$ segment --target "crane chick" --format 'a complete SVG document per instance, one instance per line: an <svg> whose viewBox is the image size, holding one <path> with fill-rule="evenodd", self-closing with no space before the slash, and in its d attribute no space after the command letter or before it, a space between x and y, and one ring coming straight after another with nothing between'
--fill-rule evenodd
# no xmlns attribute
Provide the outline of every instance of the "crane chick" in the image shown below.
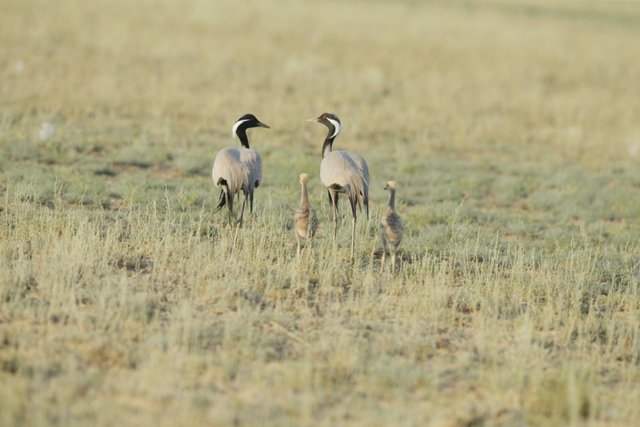
<svg viewBox="0 0 640 427"><path fill-rule="evenodd" d="M397 213L395 209L395 200L397 184L393 181L389 181L383 190L388 190L390 194L388 207L381 218L380 227L380 234L383 250L381 268L382 271L386 257L387 245L391 245L393 248L393 254L392 267L395 272L395 267L397 251L403 237L403 226L401 217Z"/></svg>
<svg viewBox="0 0 640 427"><path fill-rule="evenodd" d="M301 237L305 237L309 239L314 238L318 223L316 212L309 203L307 186L309 177L306 173L300 174L300 182L302 186L301 195L301 201L299 206L295 213L294 220L294 230L297 241L297 256L300 257L301 249Z"/></svg>
<svg viewBox="0 0 640 427"><path fill-rule="evenodd" d="M237 119L233 127L232 136L240 138L241 148L225 148L219 151L215 159L212 172L212 177L216 187L221 186L220 202L214 213L226 206L228 211L228 225L231 226L231 218L233 207L234 196L242 190L244 196L238 226L242 226L243 213L248 195L250 202L250 209L252 213L254 189L260 185L262 178L262 165L260 155L254 150L250 149L246 129L256 127L270 128L269 126L261 122L252 114L246 114Z"/></svg>
<svg viewBox="0 0 640 427"><path fill-rule="evenodd" d="M337 217L338 195L343 192L349 199L353 215L352 224L351 262L354 258L355 233L357 214L355 207L365 205L368 220L368 207L369 173L367 164L363 158L357 154L344 151L332 151L333 142L341 132L341 121L334 113L324 113L318 117L307 120L325 125L328 129L328 133L323 144L320 175L323 185L327 187L329 198L333 206L334 242L337 234Z"/></svg>

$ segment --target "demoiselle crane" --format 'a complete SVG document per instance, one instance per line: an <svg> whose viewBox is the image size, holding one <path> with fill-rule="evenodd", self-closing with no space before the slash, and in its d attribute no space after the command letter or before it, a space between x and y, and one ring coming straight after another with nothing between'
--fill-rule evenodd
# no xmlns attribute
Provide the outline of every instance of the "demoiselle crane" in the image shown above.
<svg viewBox="0 0 640 427"><path fill-rule="evenodd" d="M322 183L328 190L328 194L333 208L334 242L337 234L337 217L338 195L342 193L346 194L350 202L353 216L352 225L351 262L354 258L355 231L357 216L356 207L365 206L368 220L369 213L368 208L369 172L365 160L357 154L344 151L332 151L333 142L341 132L341 120L334 114L328 112L306 121L318 122L328 127L328 133L323 145L320 175Z"/></svg>
<svg viewBox="0 0 640 427"><path fill-rule="evenodd" d="M231 225L231 217L233 209L234 196L242 190L244 196L238 224L241 228L245 205L248 196L250 201L250 209L252 213L254 189L260 185L262 178L262 164L260 155L254 150L250 149L249 143L246 132L247 129L257 127L270 128L269 126L261 122L252 114L246 114L237 119L233 127L232 134L235 139L236 135L241 143L241 148L225 148L219 151L215 159L212 172L212 177L216 187L221 186L220 202L214 213L226 206L228 211L228 224Z"/></svg>

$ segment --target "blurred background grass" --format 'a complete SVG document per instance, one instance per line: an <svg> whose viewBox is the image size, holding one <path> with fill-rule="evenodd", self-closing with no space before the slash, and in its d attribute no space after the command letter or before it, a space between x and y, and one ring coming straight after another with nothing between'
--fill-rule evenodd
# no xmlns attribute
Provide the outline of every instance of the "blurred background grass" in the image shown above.
<svg viewBox="0 0 640 427"><path fill-rule="evenodd" d="M4 268L0 309L3 424L122 423L312 425L560 425L588 423L634 425L638 395L638 238L640 209L640 67L640 9L632 2L430 1L138 1L0 1L0 179ZM344 128L334 147L363 154L371 171L373 220L359 223L362 265L349 273L321 229L318 250L298 268L292 257L290 220L299 199L298 174L309 173L311 200L325 223L329 209L318 175L324 129L303 121L324 111L337 113ZM234 119L250 111L273 128L249 132L252 147L262 154L265 179L256 194L257 217L231 257L221 215L210 215L217 198L209 174L217 150L238 144L230 135ZM408 231L403 246L404 272L396 278L376 273L377 215L387 198L382 188L390 178L399 182L398 207ZM306 354L304 341L287 341L268 321L280 322L320 347ZM254 262L261 280L244 270ZM40 137L44 122L56 130ZM127 408L120 414L109 414L113 407Z"/></svg>
<svg viewBox="0 0 640 427"><path fill-rule="evenodd" d="M251 111L273 126L273 132L252 135L265 158L265 186L290 182L300 170L316 175L322 130L304 123L304 119L325 110L337 112L346 125L336 148L361 150L372 164L374 189L391 178L403 180L410 203L459 198L461 192L481 203L506 207L535 193L534 202L547 209L555 195L563 198L557 181L580 182L579 174L599 175L612 186L623 186L614 192L627 200L634 185L633 178L640 150L637 50L637 10L633 4L490 2L328 2L321 7L304 2L250 2L239 7L230 2L140 2L130 3L2 2L2 92L3 182L31 177L43 188L42 201L52 197L51 172L66 186L62 197L74 202L112 205L128 195L122 182L141 180L131 168L143 168L146 179L159 178L159 190L169 177L176 186L194 185L204 194L209 186L203 180L218 149L231 143L228 127L242 112ZM51 122L57 131L46 141L37 140L37 131L43 122ZM611 219L621 215L602 206L595 216ZM287 160L285 169L267 166ZM292 172L282 180L282 169ZM385 197L374 192L374 201Z"/></svg>

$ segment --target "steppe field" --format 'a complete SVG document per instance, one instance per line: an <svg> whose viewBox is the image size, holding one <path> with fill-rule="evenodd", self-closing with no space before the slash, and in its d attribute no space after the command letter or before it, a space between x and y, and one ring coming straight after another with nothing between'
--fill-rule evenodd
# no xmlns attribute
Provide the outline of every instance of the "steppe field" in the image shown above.
<svg viewBox="0 0 640 427"><path fill-rule="evenodd" d="M0 0L0 426L467 426L638 426L640 417L640 2L348 0L306 1ZM337 241L333 243L329 201L318 176L326 127L304 121L325 112L337 113L344 127L333 148L360 153L371 171L370 218L358 216L355 263L349 264L351 212L343 196ZM264 171L253 209L238 232L226 228L226 212L213 213L220 193L211 180L212 161L220 148L241 146L230 134L236 118L250 112L272 128L248 130L251 147L261 153ZM383 187L390 180L398 181L398 210L406 225L398 272L382 268L378 224L389 197ZM292 222L300 197L299 173L310 174L310 199L321 221L317 236L297 260Z"/></svg>

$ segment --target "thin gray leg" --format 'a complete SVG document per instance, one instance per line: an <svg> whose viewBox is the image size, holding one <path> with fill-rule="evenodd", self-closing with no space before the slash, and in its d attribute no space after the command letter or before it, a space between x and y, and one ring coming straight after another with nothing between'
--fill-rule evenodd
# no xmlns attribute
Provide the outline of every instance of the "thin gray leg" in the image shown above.
<svg viewBox="0 0 640 427"><path fill-rule="evenodd" d="M382 248L383 250L381 264L381 272L384 268L384 265L386 257L386 252L387 248L386 247L386 242L383 237L381 240L382 242Z"/></svg>
<svg viewBox="0 0 640 427"><path fill-rule="evenodd" d="M336 193L330 193L331 195L332 202L333 208L333 212L334 232L333 236L334 238L334 242L335 242L337 234L337 222L338 224L337 217L337 197L338 197Z"/></svg>
<svg viewBox="0 0 640 427"><path fill-rule="evenodd" d="M352 220L352 237L351 250L351 254L350 261L352 262L354 259L354 255L355 237L356 221L356 217L355 214Z"/></svg>
<svg viewBox="0 0 640 427"><path fill-rule="evenodd" d="M244 196L240 214L240 217L238 223L238 227L239 229L242 225L243 219L243 215L245 206L247 199L247 195L245 192Z"/></svg>
<svg viewBox="0 0 640 427"><path fill-rule="evenodd" d="M392 268L394 273L395 273L396 267L397 248L397 246L394 245L393 250L393 255Z"/></svg>

